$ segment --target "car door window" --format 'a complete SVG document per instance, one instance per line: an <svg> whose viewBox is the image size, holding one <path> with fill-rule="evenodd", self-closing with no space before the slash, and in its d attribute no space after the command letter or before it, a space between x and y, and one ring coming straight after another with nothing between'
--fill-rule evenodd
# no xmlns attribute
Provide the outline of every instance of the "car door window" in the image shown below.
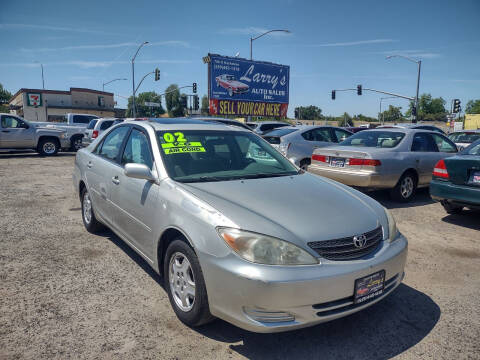
<svg viewBox="0 0 480 360"><path fill-rule="evenodd" d="M412 143L411 151L416 152L438 152L437 146L436 145L433 139L430 135L431 134L423 133L418 133L414 135L414 137Z"/></svg>
<svg viewBox="0 0 480 360"><path fill-rule="evenodd" d="M457 149L455 145L447 138L438 134L433 133L429 135L432 136L440 152L453 153L457 152Z"/></svg>
<svg viewBox="0 0 480 360"><path fill-rule="evenodd" d="M17 118L9 116L2 116L1 123L2 128L26 128L26 123Z"/></svg>
<svg viewBox="0 0 480 360"><path fill-rule="evenodd" d="M122 126L114 130L107 135L98 149L98 155L106 158L112 160L116 160L119 154L124 140L130 128L126 126Z"/></svg>
<svg viewBox="0 0 480 360"><path fill-rule="evenodd" d="M346 131L338 129L334 129L334 133L337 140L337 142L341 142L345 140L347 138L352 135L352 134Z"/></svg>
<svg viewBox="0 0 480 360"><path fill-rule="evenodd" d="M143 164L147 166L151 169L153 164L152 155L150 148L149 142L147 136L143 132L136 129L133 129L126 144L122 157L121 164L124 165L128 163L132 163Z"/></svg>
<svg viewBox="0 0 480 360"><path fill-rule="evenodd" d="M321 128L317 129L313 129L312 132L313 140L311 141L328 142L335 142L328 128Z"/></svg>

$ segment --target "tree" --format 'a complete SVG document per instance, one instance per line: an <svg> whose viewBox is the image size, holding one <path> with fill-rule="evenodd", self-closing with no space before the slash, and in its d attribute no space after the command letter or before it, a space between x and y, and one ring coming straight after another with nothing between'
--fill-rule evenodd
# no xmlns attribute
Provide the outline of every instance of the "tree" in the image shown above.
<svg viewBox="0 0 480 360"><path fill-rule="evenodd" d="M136 106L136 117L158 117L166 112L165 111L161 104L160 107L152 107L144 106L145 102L150 102L161 103L161 96L155 92L151 91L152 92L145 92L141 93L135 98ZM126 114L127 117L133 117L133 106L132 102L133 98L131 95L128 99L128 102Z"/></svg>
<svg viewBox="0 0 480 360"><path fill-rule="evenodd" d="M204 115L208 115L209 113L209 101L207 95L203 95L201 101L201 114Z"/></svg>
<svg viewBox="0 0 480 360"><path fill-rule="evenodd" d="M317 120L322 118L322 110L316 106L310 105L311 106L303 107L303 106L295 108L295 110L298 110L298 119L301 120Z"/></svg>
<svg viewBox="0 0 480 360"><path fill-rule="evenodd" d="M478 100L471 100L466 104L465 113L470 114L480 114L480 99L476 99Z"/></svg>
<svg viewBox="0 0 480 360"><path fill-rule="evenodd" d="M419 102L417 112L417 119L420 120L430 121L437 120L446 120L447 111L445 108L446 101L442 97L436 98L432 98L431 94L425 94L420 95ZM412 100L405 115L410 117L414 103Z"/></svg>
<svg viewBox="0 0 480 360"><path fill-rule="evenodd" d="M353 127L354 125L353 121L351 117L348 113L345 112L341 118L338 123L338 126L345 127Z"/></svg>
<svg viewBox="0 0 480 360"><path fill-rule="evenodd" d="M389 105L389 108L381 113L379 113L379 121L390 122L400 122L403 120L403 116L401 111L401 107L397 107L395 106Z"/></svg>
<svg viewBox="0 0 480 360"><path fill-rule="evenodd" d="M0 82L0 112L9 112L9 108L8 103L11 98L12 98L12 95L8 90L4 89L2 84Z"/></svg>
<svg viewBox="0 0 480 360"><path fill-rule="evenodd" d="M185 115L185 107L181 103L181 97L179 89L177 84L172 84L167 87L165 96L166 100L166 105L168 113L170 117L180 117Z"/></svg>

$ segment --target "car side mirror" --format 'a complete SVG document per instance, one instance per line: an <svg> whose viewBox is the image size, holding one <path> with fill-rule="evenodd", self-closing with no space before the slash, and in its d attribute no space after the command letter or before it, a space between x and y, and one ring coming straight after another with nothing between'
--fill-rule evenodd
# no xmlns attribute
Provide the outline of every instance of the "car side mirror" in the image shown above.
<svg viewBox="0 0 480 360"><path fill-rule="evenodd" d="M125 166L124 170L124 174L128 177L147 180L150 181L155 181L157 180L154 174L153 173L147 166L143 164L131 163L126 163Z"/></svg>
<svg viewBox="0 0 480 360"><path fill-rule="evenodd" d="M29 128L28 124L27 124L23 122L21 122L19 127L21 128L28 129Z"/></svg>

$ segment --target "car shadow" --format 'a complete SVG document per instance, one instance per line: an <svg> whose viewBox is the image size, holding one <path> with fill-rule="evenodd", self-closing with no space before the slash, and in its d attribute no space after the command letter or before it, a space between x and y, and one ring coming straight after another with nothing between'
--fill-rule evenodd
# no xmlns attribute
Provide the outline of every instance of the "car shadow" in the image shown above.
<svg viewBox="0 0 480 360"><path fill-rule="evenodd" d="M401 353L414 346L429 334L439 320L441 312L439 306L427 295L405 284L401 284L395 291L382 301L362 311L340 319L303 329L281 333L269 334L259 334L246 331L219 319L206 325L191 329L213 340L228 343L231 350L250 359L287 359L310 358L335 359L388 359ZM103 235L115 244L165 290L161 276L154 271L149 264L112 231L108 230Z"/></svg>
<svg viewBox="0 0 480 360"><path fill-rule="evenodd" d="M448 215L442 218L442 221L446 222L450 224L461 226L475 230L480 230L480 210L463 210L460 214Z"/></svg>
<svg viewBox="0 0 480 360"><path fill-rule="evenodd" d="M435 203L432 199L429 192L429 188L421 188L417 190L417 191L412 201L405 203L398 202L391 200L390 196L388 191L382 190L373 191L366 193L371 197L379 202L388 209L405 208L428 205Z"/></svg>
<svg viewBox="0 0 480 360"><path fill-rule="evenodd" d="M77 154L74 152L60 152L55 155L51 156L42 156L38 153L33 151L9 151L7 152L0 152L0 159L26 158L45 158L66 157L73 157Z"/></svg>
<svg viewBox="0 0 480 360"><path fill-rule="evenodd" d="M308 328L288 332L271 334L259 334L246 331L220 320L196 329L201 334L215 340L230 343L242 343L230 345L230 349L250 359L288 359L311 358L334 359L387 359L395 356L414 346L430 333L438 321L441 313L439 306L427 295L402 283L392 294L382 301L358 313L336 320Z"/></svg>

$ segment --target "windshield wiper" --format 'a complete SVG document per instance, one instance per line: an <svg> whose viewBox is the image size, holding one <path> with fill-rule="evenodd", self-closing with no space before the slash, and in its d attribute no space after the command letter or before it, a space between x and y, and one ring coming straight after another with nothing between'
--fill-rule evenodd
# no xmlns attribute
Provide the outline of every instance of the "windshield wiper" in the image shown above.
<svg viewBox="0 0 480 360"><path fill-rule="evenodd" d="M182 179L177 179L177 181L184 183L206 182L225 181L235 179L231 177L216 177L203 176L196 178L188 179L180 180Z"/></svg>
<svg viewBox="0 0 480 360"><path fill-rule="evenodd" d="M299 173L297 172L283 172L279 173L261 173L245 175L241 176L240 179L250 179L261 178L276 177L285 176L296 175Z"/></svg>

